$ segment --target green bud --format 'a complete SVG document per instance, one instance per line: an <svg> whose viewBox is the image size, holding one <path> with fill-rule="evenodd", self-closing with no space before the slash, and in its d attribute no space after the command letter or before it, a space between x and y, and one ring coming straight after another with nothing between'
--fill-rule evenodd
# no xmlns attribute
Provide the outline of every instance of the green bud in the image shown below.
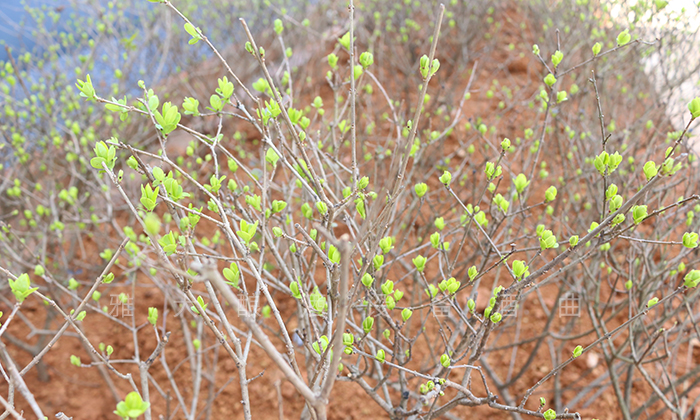
<svg viewBox="0 0 700 420"><path fill-rule="evenodd" d="M70 362L75 366L79 367L82 365L80 357L73 355L71 355L70 358Z"/></svg>
<svg viewBox="0 0 700 420"><path fill-rule="evenodd" d="M651 161L647 161L643 167L643 171L645 176L647 180L648 181L657 175L658 171L655 162Z"/></svg>
<svg viewBox="0 0 700 420"><path fill-rule="evenodd" d="M696 270L694 269L687 273L685 277L684 278L684 285L689 288L693 288L697 286L700 282L700 270Z"/></svg>
<svg viewBox="0 0 700 420"><path fill-rule="evenodd" d="M274 22L274 29L277 34L280 35L284 29L282 21L279 19L275 19Z"/></svg>
<svg viewBox="0 0 700 420"><path fill-rule="evenodd" d="M550 186L545 192L545 200L546 202L550 202L552 201L556 198L557 194L557 188L554 186Z"/></svg>
<svg viewBox="0 0 700 420"><path fill-rule="evenodd" d="M370 288L374 280L374 279L369 273L365 273L362 278L361 281L364 286L368 288Z"/></svg>
<svg viewBox="0 0 700 420"><path fill-rule="evenodd" d="M316 207L318 210L322 215L326 215L328 212L327 204L321 201L320 201L316 203Z"/></svg>
<svg viewBox="0 0 700 420"><path fill-rule="evenodd" d="M554 75L550 73L544 78L544 82L550 87L551 87L555 84L557 80Z"/></svg>
<svg viewBox="0 0 700 420"><path fill-rule="evenodd" d="M574 235L569 238L569 242L571 247L575 247L578 243L579 239L579 236L578 235Z"/></svg>
<svg viewBox="0 0 700 420"><path fill-rule="evenodd" d="M385 299L385 304L386 306L388 311L390 311L394 309L396 304L394 298L391 296L387 296Z"/></svg>
<svg viewBox="0 0 700 420"><path fill-rule="evenodd" d="M551 57L554 68L557 68L563 58L563 54L561 51L557 50Z"/></svg>
<svg viewBox="0 0 700 420"><path fill-rule="evenodd" d="M511 143L511 141L507 138L503 138L505 139L501 142L501 146L504 151L508 151L510 149Z"/></svg>
<svg viewBox="0 0 700 420"><path fill-rule="evenodd" d="M383 294L388 295L393 293L394 282L390 280L386 280L381 286L381 291L382 289Z"/></svg>
<svg viewBox="0 0 700 420"><path fill-rule="evenodd" d="M425 268L425 265L428 259L420 255L418 255L412 260L416 268L419 272L423 272Z"/></svg>
<svg viewBox="0 0 700 420"><path fill-rule="evenodd" d="M582 354L583 348L581 345L578 345L578 347L577 345L573 351L572 356L574 358L580 357L579 356Z"/></svg>
<svg viewBox="0 0 700 420"><path fill-rule="evenodd" d="M645 205L636 205L632 207L632 212L634 223L637 224L641 223L647 216L647 206Z"/></svg>
<svg viewBox="0 0 700 420"><path fill-rule="evenodd" d="M478 275L478 271L476 267L475 266L471 266L468 270L468 274L470 281L473 281Z"/></svg>
<svg viewBox="0 0 700 420"><path fill-rule="evenodd" d="M373 56L373 54L369 52L364 52L359 56L359 61L363 68L366 69L372 65L374 61Z"/></svg>
<svg viewBox="0 0 700 420"><path fill-rule="evenodd" d="M374 318L372 317L368 317L364 319L362 324L364 332L367 334L371 331L374 324Z"/></svg>
<svg viewBox="0 0 700 420"><path fill-rule="evenodd" d="M421 198L425 195L428 190L428 186L424 183L419 183L414 186L414 188L415 192L418 197Z"/></svg>
<svg viewBox="0 0 700 420"><path fill-rule="evenodd" d="M622 31L617 37L617 44L618 46L622 46L628 43L631 39L631 37L627 28L626 30Z"/></svg>
<svg viewBox="0 0 700 420"><path fill-rule="evenodd" d="M450 357L446 354L443 354L440 358L440 362L443 367L448 368L450 367L451 363Z"/></svg>
<svg viewBox="0 0 700 420"><path fill-rule="evenodd" d="M698 234L694 232L687 232L683 234L682 241L684 247L689 248L694 248L698 247Z"/></svg>
<svg viewBox="0 0 700 420"><path fill-rule="evenodd" d="M158 309L154 307L149 307L148 310L148 322L155 326L157 322L158 318Z"/></svg>
<svg viewBox="0 0 700 420"><path fill-rule="evenodd" d="M439 180L446 186L449 186L451 181L452 177L451 173L447 171L443 171L445 172L440 176Z"/></svg>

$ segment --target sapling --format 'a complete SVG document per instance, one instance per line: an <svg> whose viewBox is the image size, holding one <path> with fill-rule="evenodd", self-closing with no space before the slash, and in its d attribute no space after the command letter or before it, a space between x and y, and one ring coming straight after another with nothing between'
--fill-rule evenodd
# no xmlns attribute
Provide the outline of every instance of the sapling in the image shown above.
<svg viewBox="0 0 700 420"><path fill-rule="evenodd" d="M220 403L216 389L205 391L207 378L215 378L225 357L236 372L243 416L247 420L263 414L254 397L263 383L254 376L261 362L275 369L304 401L304 416L328 419L338 376L389 416L439 417L459 405L480 406L522 417L572 418L594 393L610 392L626 418L637 418L656 408L685 414L683 403L661 395L686 395L695 374L689 369L666 373L657 355L661 344L676 350L693 335L699 276L691 256L698 243L696 172L686 144L692 121L700 116L700 98L689 102L690 123L672 129L649 105L660 103L657 91L646 87L635 63L648 53L654 36L626 18L662 10L658 3L621 15L624 32L555 5L523 5L541 39L533 47L532 78L516 76L517 59L496 67L489 59L465 66L476 55L503 45L507 55L529 52L503 37L500 8L453 2L433 14L417 15L412 4L366 4L361 24L355 20L353 1L337 10L341 31L332 36L332 51L311 51L326 32L321 19L296 20L299 9L266 9L259 20L238 20L245 39L237 46L246 52L234 64L214 45L216 21L202 9L191 15L170 1L146 5L170 13L182 42L169 44L185 64L204 54L222 65L183 90L157 83L159 71L144 71L150 82L130 80L133 68L113 69L118 83L97 79L91 59L78 65L76 89L36 100L3 102L8 140L20 161L33 159L17 126L36 117L38 138L46 138L46 175L8 178L0 251L11 266L35 271L15 277L3 271L18 302L37 298L65 316L64 326L26 369L32 369L67 328L98 319L119 326L133 341L133 347L92 346L93 334L75 329L93 359L83 363L77 355L63 360L83 369L104 369L108 390L119 380L134 390L116 408L123 419L161 415L164 392L175 396L168 404L192 419ZM591 349L621 356L602 359L608 379L586 387L560 374L572 361ZM549 314L542 337L572 354L547 351L540 339L517 339L527 317L518 312L525 307L529 314ZM106 299L113 289L117 302L157 295L127 322L110 315ZM528 399L536 392L574 394L561 414ZM86 279L70 270L77 255L109 265L101 275ZM2 67L2 102L12 98L21 74L11 63ZM582 306L557 335L550 331L572 295ZM621 366L643 398L627 399ZM157 359L169 380L155 383L149 367ZM127 48L146 35L134 30L117 43ZM181 133L189 142L177 156L169 148ZM659 340L658 325L673 321L679 326ZM138 376L121 373L121 363L136 363ZM166 336L174 329L184 345L174 348ZM143 340L152 340L155 353L143 358ZM120 31L99 21L95 34ZM533 362L545 357L550 368L533 371ZM583 322L594 326L587 334L573 333ZM100 246L92 256L83 233ZM506 354L506 364L494 366L489 359ZM294 59L307 52L304 65L294 70ZM109 355L134 352L118 364ZM556 28L567 36L544 42ZM480 16L467 26L459 16ZM456 73L466 76L456 91ZM673 364L678 356L672 349L666 356ZM477 379L484 387L463 388ZM191 369L172 369L186 360ZM39 293L50 286L52 299ZM271 35L256 35L262 25ZM155 20L153 30L166 29Z"/></svg>

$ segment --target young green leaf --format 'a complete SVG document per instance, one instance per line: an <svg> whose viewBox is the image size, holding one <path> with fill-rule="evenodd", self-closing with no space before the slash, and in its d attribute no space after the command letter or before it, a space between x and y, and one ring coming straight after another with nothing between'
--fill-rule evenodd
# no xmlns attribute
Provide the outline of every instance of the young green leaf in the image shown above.
<svg viewBox="0 0 700 420"><path fill-rule="evenodd" d="M427 261L427 258L423 257L422 255L418 255L412 260L416 268L419 272L423 272L425 268L425 265Z"/></svg>
<svg viewBox="0 0 700 420"><path fill-rule="evenodd" d="M8 280L11 290L15 296L18 302L22 302L30 295L39 288L31 288L29 276L25 273L23 273L14 280L10 277Z"/></svg>
<svg viewBox="0 0 700 420"><path fill-rule="evenodd" d="M626 30L622 31L617 37L617 44L618 46L622 46L628 43L631 39L631 37L627 28Z"/></svg>
<svg viewBox="0 0 700 420"><path fill-rule="evenodd" d="M157 128L159 128L162 132L166 136L177 128L181 118L181 115L178 111L177 106L173 105L169 102L165 102L162 107L162 113L155 109L153 110L153 114L157 124Z"/></svg>
<svg viewBox="0 0 700 420"><path fill-rule="evenodd" d="M386 280L381 286L381 289L383 294L388 295L393 293L394 282L390 280Z"/></svg>
<svg viewBox="0 0 700 420"><path fill-rule="evenodd" d="M184 24L184 28L188 34L192 37L189 41L190 46L191 45L195 44L204 38L200 35L201 30L200 32L199 28L195 28L189 21Z"/></svg>
<svg viewBox="0 0 700 420"><path fill-rule="evenodd" d="M124 401L119 402L114 413L125 419L135 419L145 413L150 406L150 403L144 402L138 392L133 391L128 394Z"/></svg>
<svg viewBox="0 0 700 420"><path fill-rule="evenodd" d="M697 248L698 246L698 237L699 237L698 233L692 232L685 232L683 235L682 240L683 246L687 248Z"/></svg>
<svg viewBox="0 0 700 420"><path fill-rule="evenodd" d="M451 181L452 177L451 173L447 171L443 171L445 172L439 177L439 179L446 187L449 186Z"/></svg>
<svg viewBox="0 0 700 420"><path fill-rule="evenodd" d="M644 164L643 171L645 176L648 182L650 180L657 175L658 171L655 162L651 161L649 161Z"/></svg>
<svg viewBox="0 0 700 420"><path fill-rule="evenodd" d="M240 270L237 263L235 261L230 263L230 267L225 267L222 271L222 273L226 279L228 284L235 288L239 288Z"/></svg>
<svg viewBox="0 0 700 420"><path fill-rule="evenodd" d="M688 103L688 108L690 112L693 119L700 117L700 97L697 97L693 99Z"/></svg>
<svg viewBox="0 0 700 420"><path fill-rule="evenodd" d="M563 59L563 54L561 51L557 50L551 57L555 70Z"/></svg>
<svg viewBox="0 0 700 420"><path fill-rule="evenodd" d="M513 182L515 187L518 194L522 194L525 188L529 185L530 181L528 181L526 176L525 175L521 173L521 174L517 175Z"/></svg>
<svg viewBox="0 0 700 420"><path fill-rule="evenodd" d="M690 270L692 271L688 272L684 278L684 285L689 288L693 288L697 286L700 282L700 270Z"/></svg>
<svg viewBox="0 0 700 420"><path fill-rule="evenodd" d="M86 81L77 80L76 87L81 91L80 96L85 97L89 101L94 101L96 98L96 93L94 88L89 74L86 74Z"/></svg>

